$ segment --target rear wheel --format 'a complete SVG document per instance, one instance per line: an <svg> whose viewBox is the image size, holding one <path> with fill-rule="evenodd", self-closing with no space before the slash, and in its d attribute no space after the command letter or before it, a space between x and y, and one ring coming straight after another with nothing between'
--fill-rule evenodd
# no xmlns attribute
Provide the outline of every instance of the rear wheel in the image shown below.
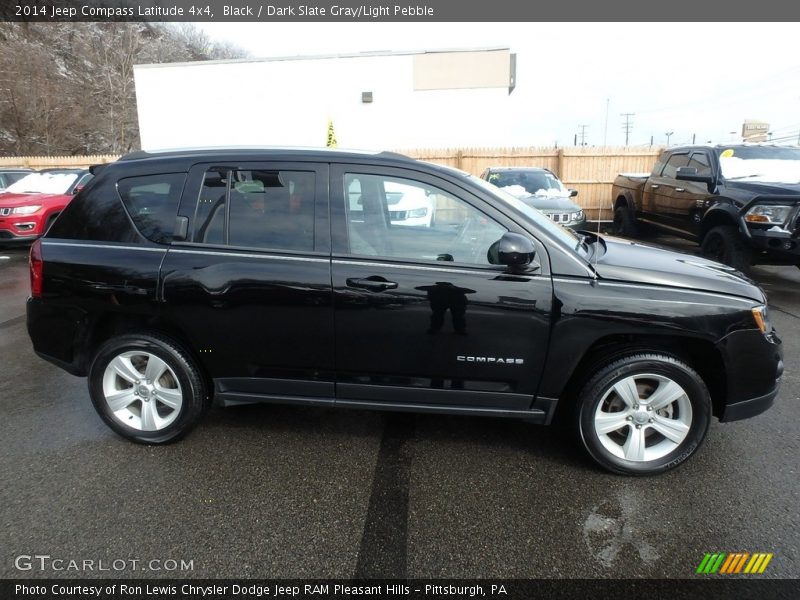
<svg viewBox="0 0 800 600"><path fill-rule="evenodd" d="M147 333L118 336L106 342L97 353L89 372L89 385L92 401L99 415L115 432L135 442L155 444L166 443L177 439L193 428L208 406L208 400L202 376L189 354L173 341L160 335Z"/></svg>
<svg viewBox="0 0 800 600"><path fill-rule="evenodd" d="M637 233L637 226L633 212L626 206L621 205L615 209L613 223L614 234L626 237L634 237Z"/></svg>
<svg viewBox="0 0 800 600"><path fill-rule="evenodd" d="M701 248L704 257L730 266L741 271L747 271L752 264L752 252L744 243L736 227L729 225L723 225L712 228L704 237Z"/></svg>
<svg viewBox="0 0 800 600"><path fill-rule="evenodd" d="M691 367L671 356L659 354L642 353L625 357L612 362L599 370L585 385L579 396L578 428L581 439L592 458L603 467L616 473L632 475L648 475L661 473L676 467L690 457L702 443L710 423L711 409L710 396L702 379Z"/></svg>

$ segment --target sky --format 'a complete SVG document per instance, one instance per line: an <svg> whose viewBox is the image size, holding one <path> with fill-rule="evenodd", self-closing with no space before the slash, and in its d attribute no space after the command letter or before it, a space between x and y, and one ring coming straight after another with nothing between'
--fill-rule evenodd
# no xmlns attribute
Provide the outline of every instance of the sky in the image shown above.
<svg viewBox="0 0 800 600"><path fill-rule="evenodd" d="M214 40L232 42L256 57L268 57L388 51L416 51L467 48L507 47L517 55L517 85L509 99L513 125L506 145L545 146L571 146L583 128L585 145L625 145L624 113L632 113L629 145L660 145L671 144L738 141L744 119L767 121L775 141L794 143L800 142L800 54L796 49L798 25L790 23L358 23L198 23ZM491 115L459 114L455 106L453 118L491 120Z"/></svg>

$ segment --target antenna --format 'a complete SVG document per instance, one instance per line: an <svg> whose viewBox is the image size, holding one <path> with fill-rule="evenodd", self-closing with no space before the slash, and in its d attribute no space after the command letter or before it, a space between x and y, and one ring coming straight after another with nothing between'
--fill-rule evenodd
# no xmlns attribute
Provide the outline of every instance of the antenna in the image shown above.
<svg viewBox="0 0 800 600"><path fill-rule="evenodd" d="M597 248L595 248L595 251L593 263L593 278L594 276L593 284L597 282L598 277L597 272L597 263L599 255L600 237L600 225L602 218L602 207L603 209L602 203L598 208L596 240Z"/></svg>

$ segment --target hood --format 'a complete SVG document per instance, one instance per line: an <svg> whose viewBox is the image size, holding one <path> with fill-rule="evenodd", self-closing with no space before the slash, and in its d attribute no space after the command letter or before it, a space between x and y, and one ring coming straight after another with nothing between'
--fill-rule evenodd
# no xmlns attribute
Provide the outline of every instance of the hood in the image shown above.
<svg viewBox="0 0 800 600"><path fill-rule="evenodd" d="M567 196L535 196L522 197L521 200L530 206L542 211L576 212L582 209L577 205Z"/></svg>
<svg viewBox="0 0 800 600"><path fill-rule="evenodd" d="M725 183L725 188L745 191L754 195L791 196L800 196L800 183L788 183L748 181L743 181L727 180Z"/></svg>
<svg viewBox="0 0 800 600"><path fill-rule="evenodd" d="M744 297L763 304L766 300L763 291L751 280L738 271L728 266L691 255L653 247L618 238L604 236L605 252L598 258L596 267L598 275L604 279L676 287Z"/></svg>
<svg viewBox="0 0 800 600"><path fill-rule="evenodd" d="M0 207L16 207L39 203L47 200L58 199L68 199L73 196L62 194L32 193L27 194L0 193Z"/></svg>

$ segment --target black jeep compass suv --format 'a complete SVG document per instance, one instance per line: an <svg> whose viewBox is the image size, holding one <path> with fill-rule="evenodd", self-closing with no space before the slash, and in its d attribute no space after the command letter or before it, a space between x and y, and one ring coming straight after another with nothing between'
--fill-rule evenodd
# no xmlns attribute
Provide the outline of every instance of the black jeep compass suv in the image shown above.
<svg viewBox="0 0 800 600"><path fill-rule="evenodd" d="M732 269L710 261L598 235L572 232L482 180L453 169L418 162L399 155L316 150L251 149L134 153L100 169L30 252L32 295L28 302L28 329L37 354L78 376L88 376L90 396L101 418L117 433L137 442L164 444L192 429L213 400L223 405L269 402L511 417L548 425L554 418L571 419L589 454L601 465L620 474L658 473L679 465L700 446L713 415L726 422L766 411L777 395L783 368L780 341L769 322L763 291Z"/></svg>

